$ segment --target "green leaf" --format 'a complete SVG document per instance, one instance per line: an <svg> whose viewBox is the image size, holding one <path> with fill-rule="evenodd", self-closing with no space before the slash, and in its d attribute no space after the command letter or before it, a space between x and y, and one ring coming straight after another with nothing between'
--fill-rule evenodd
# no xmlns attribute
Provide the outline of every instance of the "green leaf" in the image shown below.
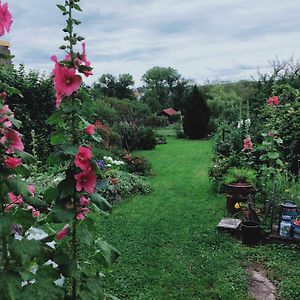
<svg viewBox="0 0 300 300"><path fill-rule="evenodd" d="M49 215L54 223L65 223L69 222L74 219L74 210L67 209L62 206L56 205L55 206L52 210L50 215Z"/></svg>
<svg viewBox="0 0 300 300"><path fill-rule="evenodd" d="M9 246L9 250L12 256L20 266L29 266L34 259L39 256L42 255L42 249L41 244L39 241L33 240L29 240L25 238L21 239L23 240L18 240L14 239L10 242Z"/></svg>
<svg viewBox="0 0 300 300"><path fill-rule="evenodd" d="M95 139L95 141L100 143L102 140L102 138L98 135L94 134L91 136L94 141Z"/></svg>
<svg viewBox="0 0 300 300"><path fill-rule="evenodd" d="M0 275L0 283L1 299L6 300L15 300L20 299L21 285L22 279L20 275L14 272L9 271L11 272L1 272Z"/></svg>
<svg viewBox="0 0 300 300"><path fill-rule="evenodd" d="M12 117L8 117L8 120L10 120L14 126L18 129L20 129L20 128L22 124L22 122Z"/></svg>
<svg viewBox="0 0 300 300"><path fill-rule="evenodd" d="M27 210L18 208L14 214L13 216L15 224L22 224L23 230L25 231L31 227L35 222L36 220L32 215L32 214L31 210Z"/></svg>
<svg viewBox="0 0 300 300"><path fill-rule="evenodd" d="M78 151L78 148L75 146L68 144L64 144L66 145L62 145L61 147L65 154L72 155L76 155Z"/></svg>
<svg viewBox="0 0 300 300"><path fill-rule="evenodd" d="M112 207L108 201L100 195L96 193L94 193L91 197L91 202L95 204L98 208L104 211L109 211L113 208Z"/></svg>
<svg viewBox="0 0 300 300"><path fill-rule="evenodd" d="M50 204L50 203L54 202L58 198L60 193L59 192L58 188L56 187L51 187L49 188L44 192L43 199L45 202Z"/></svg>
<svg viewBox="0 0 300 300"><path fill-rule="evenodd" d="M3 237L8 235L11 234L12 230L13 220L11 215L9 214L1 214L0 217L0 237Z"/></svg>
<svg viewBox="0 0 300 300"><path fill-rule="evenodd" d="M77 11L82 11L81 7L77 4L74 3L74 9L79 10Z"/></svg>
<svg viewBox="0 0 300 300"><path fill-rule="evenodd" d="M22 161L30 164L32 163L36 163L36 161L35 157L28 153L24 151L15 151L16 154L21 158L22 158Z"/></svg>
<svg viewBox="0 0 300 300"><path fill-rule="evenodd" d="M54 153L51 153L47 159L47 163L52 166L58 166L65 161L65 158L63 153L58 151Z"/></svg>
<svg viewBox="0 0 300 300"><path fill-rule="evenodd" d="M58 111L54 113L47 119L46 123L50 125L57 125L61 123L62 119L62 115L60 111Z"/></svg>
<svg viewBox="0 0 300 300"><path fill-rule="evenodd" d="M81 24L81 21L77 20L78 19L73 19L74 24L78 25Z"/></svg>
<svg viewBox="0 0 300 300"><path fill-rule="evenodd" d="M62 143L66 142L66 136L63 132L59 131L55 132L55 133L51 135L51 144L54 145L62 144Z"/></svg>
<svg viewBox="0 0 300 300"><path fill-rule="evenodd" d="M58 184L58 188L60 193L60 199L68 197L72 197L74 195L75 191L75 181L74 177L69 177L65 179Z"/></svg>
<svg viewBox="0 0 300 300"><path fill-rule="evenodd" d="M92 233L91 232L91 227L92 229L94 224L93 221L91 219L87 218L84 221L79 224L77 232L78 234L78 238L80 242L81 243L89 247L93 244L94 240L94 237Z"/></svg>
<svg viewBox="0 0 300 300"><path fill-rule="evenodd" d="M38 268L34 284L29 284L23 287L20 299L32 299L41 300L45 299L54 300L60 300L64 299L65 292L63 288L59 287L54 284L54 281L60 278L59 270L53 268L51 265L43 265L38 267Z"/></svg>
<svg viewBox="0 0 300 300"><path fill-rule="evenodd" d="M60 4L56 5L62 12L66 12L66 7L62 5L58 5Z"/></svg>
<svg viewBox="0 0 300 300"><path fill-rule="evenodd" d="M98 274L96 276L92 277L83 276L81 285L80 286L80 292L79 299L82 300L87 300L85 299L94 300L104 300L105 296L103 288L103 281L102 277Z"/></svg>
<svg viewBox="0 0 300 300"><path fill-rule="evenodd" d="M25 177L29 176L31 172L30 171L29 167L27 165L23 164L19 166L15 169L15 173L24 177Z"/></svg>
<svg viewBox="0 0 300 300"><path fill-rule="evenodd" d="M76 108L71 101L63 101L61 104L61 108L64 113L70 113L76 110Z"/></svg>
<svg viewBox="0 0 300 300"><path fill-rule="evenodd" d="M120 253L117 249L110 245L105 241L99 238L95 241L95 246L97 249L94 255L93 254L93 259L97 261L99 264L105 268L110 268L120 255Z"/></svg>
<svg viewBox="0 0 300 300"><path fill-rule="evenodd" d="M28 194L27 187L26 183L25 183L18 178L11 178L7 183L10 190L14 191L15 194L27 195Z"/></svg>
<svg viewBox="0 0 300 300"><path fill-rule="evenodd" d="M277 152L268 152L267 155L269 159L275 159L279 158L279 153Z"/></svg>
<svg viewBox="0 0 300 300"><path fill-rule="evenodd" d="M62 275L68 278L74 278L79 279L80 277L80 271L75 261L70 257L69 253L65 253L66 244L64 240L57 248L53 258L53 261L58 264L58 268Z"/></svg>

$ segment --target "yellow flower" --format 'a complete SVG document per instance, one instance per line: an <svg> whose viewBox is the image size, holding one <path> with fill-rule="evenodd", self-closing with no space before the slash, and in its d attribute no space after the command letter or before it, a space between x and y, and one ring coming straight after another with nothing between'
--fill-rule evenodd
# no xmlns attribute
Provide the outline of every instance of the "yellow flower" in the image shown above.
<svg viewBox="0 0 300 300"><path fill-rule="evenodd" d="M236 208L234 209L240 209L241 207L239 203L235 203L234 207Z"/></svg>

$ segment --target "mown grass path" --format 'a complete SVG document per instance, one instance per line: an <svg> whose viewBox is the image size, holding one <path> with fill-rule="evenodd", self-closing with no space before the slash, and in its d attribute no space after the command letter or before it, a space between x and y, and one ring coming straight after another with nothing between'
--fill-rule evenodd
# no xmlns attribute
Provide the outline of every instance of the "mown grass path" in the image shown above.
<svg viewBox="0 0 300 300"><path fill-rule="evenodd" d="M154 175L150 179L154 191L150 195L134 197L118 205L111 216L107 219L99 221L99 234L121 251L122 255L107 280L107 288L115 295L121 299L167 300L172 299L248 299L245 268L251 258L256 261L263 261L270 270L271 279L283 281L280 277L282 270L272 272L272 263L276 262L276 268L286 267L286 259L294 254L299 262L300 254L294 250L280 249L276 252L271 246L262 246L251 249L245 247L231 237L216 230L217 223L224 215L225 196L217 196L211 191L207 171L211 161L211 141L197 141L177 140L170 138L167 145L159 145L156 150L141 152L152 162ZM282 289L286 295L286 289L292 282L287 281ZM288 296L299 296L300 290L294 294L292 289ZM294 272L300 272L299 268L295 268Z"/></svg>

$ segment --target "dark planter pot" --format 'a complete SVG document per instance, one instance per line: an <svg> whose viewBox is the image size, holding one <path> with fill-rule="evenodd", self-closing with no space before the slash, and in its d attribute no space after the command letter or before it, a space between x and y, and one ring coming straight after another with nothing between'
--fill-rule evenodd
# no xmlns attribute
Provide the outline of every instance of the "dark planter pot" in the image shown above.
<svg viewBox="0 0 300 300"><path fill-rule="evenodd" d="M254 193L254 189L253 185L249 183L239 182L234 182L232 183L226 184L226 207L228 212L232 214L236 213L237 209L234 207L237 202L246 202L249 195L253 195Z"/></svg>
<svg viewBox="0 0 300 300"><path fill-rule="evenodd" d="M260 225L258 222L250 221L242 221L241 225L242 241L244 245L250 246L254 246L258 244L260 242L261 238L261 234Z"/></svg>

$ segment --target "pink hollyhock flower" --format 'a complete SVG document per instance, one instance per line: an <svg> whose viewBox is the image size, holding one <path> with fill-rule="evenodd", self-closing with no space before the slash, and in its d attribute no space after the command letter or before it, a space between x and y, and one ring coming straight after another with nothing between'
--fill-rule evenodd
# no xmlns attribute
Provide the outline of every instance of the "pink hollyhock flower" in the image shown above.
<svg viewBox="0 0 300 300"><path fill-rule="evenodd" d="M8 195L10 202L10 204L6 205L5 210L6 211L10 211L10 210L18 205L22 204L23 202L22 196L20 195L17 196L10 192L9 191Z"/></svg>
<svg viewBox="0 0 300 300"><path fill-rule="evenodd" d="M13 117L13 113L12 112L9 108L8 105L4 105L0 110L0 124L3 124L3 127L8 128L12 126L12 122L10 121L8 117L11 116Z"/></svg>
<svg viewBox="0 0 300 300"><path fill-rule="evenodd" d="M5 33L5 31L8 32L10 31L11 24L13 23L12 16L8 9L8 4L6 3L2 5L0 0L0 36L3 36Z"/></svg>
<svg viewBox="0 0 300 300"><path fill-rule="evenodd" d="M23 203L23 200L21 195L15 196L17 195L14 195L11 191L10 193L9 191L8 196L10 200L10 204L18 204L18 205Z"/></svg>
<svg viewBox="0 0 300 300"><path fill-rule="evenodd" d="M22 161L20 158L8 157L7 157L5 161L6 166L9 168L14 169L21 165Z"/></svg>
<svg viewBox="0 0 300 300"><path fill-rule="evenodd" d="M253 144L250 136L249 136L245 139L244 140L244 150L248 150L252 151L253 147Z"/></svg>
<svg viewBox="0 0 300 300"><path fill-rule="evenodd" d="M6 144L8 148L6 152L7 153L9 154L14 152L14 150L22 151L24 150L24 146L21 140L20 135L18 132L12 129L8 129L4 134L4 136L0 139L0 143L6 146Z"/></svg>
<svg viewBox="0 0 300 300"><path fill-rule="evenodd" d="M76 215L76 219L79 220L83 220L85 219L87 214L88 214L90 210L87 208L85 208L81 207L80 210Z"/></svg>
<svg viewBox="0 0 300 300"><path fill-rule="evenodd" d="M91 168L86 170L81 173L75 175L76 183L76 189L79 193L82 189L86 192L90 194L93 194L95 190L96 183L96 179L97 177L93 170Z"/></svg>
<svg viewBox="0 0 300 300"><path fill-rule="evenodd" d="M70 96L79 89L82 82L82 80L81 76L76 74L76 69L74 68L68 68L59 64L59 63L56 56L52 56L51 59L55 63L55 67L53 70L54 80L53 80L56 93L56 106L59 107L61 101L63 96Z"/></svg>
<svg viewBox="0 0 300 300"><path fill-rule="evenodd" d="M274 97L269 97L267 101L268 106L279 105L280 102L278 97L276 96L272 96Z"/></svg>
<svg viewBox="0 0 300 300"><path fill-rule="evenodd" d="M31 184L27 186L27 190L32 196L33 198L35 195L35 186L32 184Z"/></svg>
<svg viewBox="0 0 300 300"><path fill-rule="evenodd" d="M32 210L32 216L36 218L38 218L40 216L40 212L34 208L34 207L29 205L29 206L26 207L30 210Z"/></svg>
<svg viewBox="0 0 300 300"><path fill-rule="evenodd" d="M90 160L92 156L92 153L90 148L81 146L79 147L79 151L75 157L74 161L75 165L81 169L82 170L86 170L90 168L91 167Z"/></svg>
<svg viewBox="0 0 300 300"><path fill-rule="evenodd" d="M59 240L62 240L64 238L68 235L70 226L67 224L56 234L56 238Z"/></svg>
<svg viewBox="0 0 300 300"><path fill-rule="evenodd" d="M93 135L95 132L94 127L96 126L92 125L90 125L86 127L85 132L89 135Z"/></svg>
<svg viewBox="0 0 300 300"><path fill-rule="evenodd" d="M81 196L80 199L80 205L84 207L89 205L90 204L90 200L86 198L83 196Z"/></svg>
<svg viewBox="0 0 300 300"><path fill-rule="evenodd" d="M275 134L271 131L269 131L268 134L268 136L273 137L274 135Z"/></svg>

